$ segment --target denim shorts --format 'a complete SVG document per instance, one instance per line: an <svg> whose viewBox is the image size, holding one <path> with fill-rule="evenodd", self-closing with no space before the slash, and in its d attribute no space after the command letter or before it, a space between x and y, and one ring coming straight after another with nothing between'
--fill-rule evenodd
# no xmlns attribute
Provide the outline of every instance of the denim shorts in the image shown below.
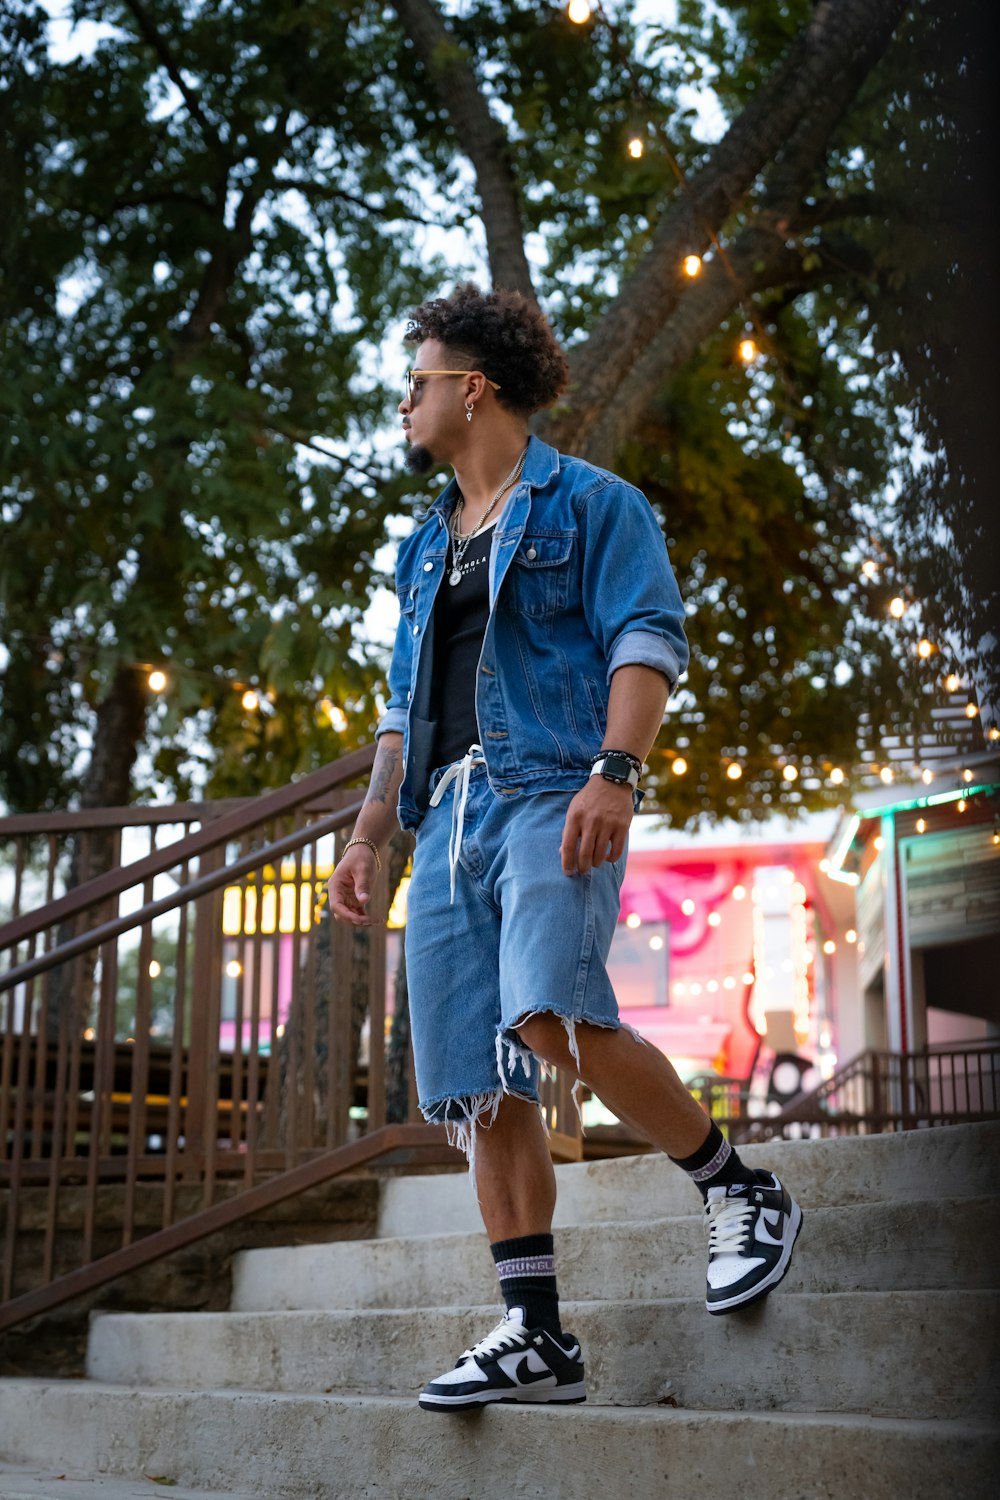
<svg viewBox="0 0 1000 1500"><path fill-rule="evenodd" d="M621 1023L606 963L620 908L619 897L627 853L582 875L566 876L561 867L560 848L565 818L573 793L563 791L508 795L493 791L481 764L470 773L452 900L449 853L453 814L451 789L429 810L417 833L407 911L406 956L412 1034L420 1108L427 1119L461 1126L448 1134L471 1156L471 1122L490 1123L505 1092L538 1101L539 1062L512 1028L536 1012L551 1012L561 1017L576 1057L575 1026L579 1021L617 1029ZM444 767L431 775L431 793L444 773Z"/></svg>

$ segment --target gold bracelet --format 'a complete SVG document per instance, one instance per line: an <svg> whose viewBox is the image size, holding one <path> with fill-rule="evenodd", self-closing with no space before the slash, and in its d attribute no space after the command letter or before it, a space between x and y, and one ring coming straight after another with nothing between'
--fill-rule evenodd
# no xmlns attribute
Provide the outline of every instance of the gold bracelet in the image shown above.
<svg viewBox="0 0 1000 1500"><path fill-rule="evenodd" d="M377 873L381 873L382 865L378 850L376 845L372 840L362 837L354 837L344 846L343 855L354 845L364 845L370 848L374 855L377 869Z"/></svg>

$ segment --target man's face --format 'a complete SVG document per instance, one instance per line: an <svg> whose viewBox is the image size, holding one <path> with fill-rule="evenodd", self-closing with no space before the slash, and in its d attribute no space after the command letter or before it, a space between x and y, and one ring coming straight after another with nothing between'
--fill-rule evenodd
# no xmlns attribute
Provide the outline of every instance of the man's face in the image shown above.
<svg viewBox="0 0 1000 1500"><path fill-rule="evenodd" d="M412 398L406 397L398 407L408 443L407 466L412 473L424 474L440 463L449 461L455 445L467 425L464 408L466 384L461 376L433 375L423 379L416 373ZM414 371L454 369L462 364L437 340L425 340L418 348L411 367Z"/></svg>

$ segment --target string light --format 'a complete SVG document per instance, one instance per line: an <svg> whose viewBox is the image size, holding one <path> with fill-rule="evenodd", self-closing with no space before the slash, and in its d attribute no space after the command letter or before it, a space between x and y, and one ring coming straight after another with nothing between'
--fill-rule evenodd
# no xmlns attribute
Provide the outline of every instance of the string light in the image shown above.
<svg viewBox="0 0 1000 1500"><path fill-rule="evenodd" d="M247 689L242 693L241 700L241 705L245 711L250 712L256 710L259 706L259 698L257 692L251 689Z"/></svg>
<svg viewBox="0 0 1000 1500"><path fill-rule="evenodd" d="M242 973L242 966L238 960L234 959L228 962L226 966L226 972L227 976L234 979L239 977Z"/></svg>
<svg viewBox="0 0 1000 1500"><path fill-rule="evenodd" d="M947 675L945 679L945 688L949 693L953 693L959 689L960 685L960 678L957 673L952 672Z"/></svg>
<svg viewBox="0 0 1000 1500"><path fill-rule="evenodd" d="M839 786L844 782L845 774L841 768L837 767L833 767L830 772L830 781L835 785Z"/></svg>
<svg viewBox="0 0 1000 1500"><path fill-rule="evenodd" d="M641 924L641 918L636 912L631 912L626 919L626 925L629 929L634 930L638 928Z"/></svg>
<svg viewBox="0 0 1000 1500"><path fill-rule="evenodd" d="M699 255L692 253L684 257L682 264L684 274L690 278L696 278L701 272L703 264L702 259Z"/></svg>
<svg viewBox="0 0 1000 1500"><path fill-rule="evenodd" d="M932 644L928 639L925 638L920 640L917 646L917 654L922 659L927 659L932 655L934 648Z"/></svg>
<svg viewBox="0 0 1000 1500"><path fill-rule="evenodd" d="M641 159L644 153L645 147L642 137L636 134L629 139L627 148L629 156L634 160Z"/></svg>
<svg viewBox="0 0 1000 1500"><path fill-rule="evenodd" d="M742 767L738 764L734 762L728 765L726 772L727 778L734 781L738 780L742 777L743 773Z"/></svg>
<svg viewBox="0 0 1000 1500"><path fill-rule="evenodd" d="M887 766L881 769L879 773L880 779L883 783L887 785L892 783L894 779L894 774L891 767Z"/></svg>
<svg viewBox="0 0 1000 1500"><path fill-rule="evenodd" d="M836 943L831 938L823 942L823 953L829 956L836 952Z"/></svg>
<svg viewBox="0 0 1000 1500"><path fill-rule="evenodd" d="M967 802L964 797L959 799L956 805L959 814L964 814L967 807Z"/></svg>
<svg viewBox="0 0 1000 1500"><path fill-rule="evenodd" d="M857 943L857 933L855 929L851 928L845 932L844 936L845 940L849 945L853 945Z"/></svg>
<svg viewBox="0 0 1000 1500"><path fill-rule="evenodd" d="M885 849L885 840L882 835L878 835L873 841L873 847L880 852Z"/></svg>
<svg viewBox="0 0 1000 1500"><path fill-rule="evenodd" d="M691 898L685 898L681 904L681 910L684 915L689 917L695 914L696 904Z"/></svg>
<svg viewBox="0 0 1000 1500"><path fill-rule="evenodd" d="M869 559L864 562L861 570L862 574L867 580L872 581L878 576L878 565L874 560Z"/></svg>
<svg viewBox="0 0 1000 1500"><path fill-rule="evenodd" d="M745 886L741 884L738 884L733 887L731 894L732 899L738 901L744 900L747 894Z"/></svg>
<svg viewBox="0 0 1000 1500"><path fill-rule="evenodd" d="M973 773L970 768L965 768L962 773L963 781L968 785L973 779Z"/></svg>
<svg viewBox="0 0 1000 1500"><path fill-rule="evenodd" d="M567 10L568 19L575 24L584 25L591 17L591 7L587 0L570 0Z"/></svg>
<svg viewBox="0 0 1000 1500"><path fill-rule="evenodd" d="M688 768L688 764L683 756L676 756L671 764L671 769L674 775L684 775Z"/></svg>
<svg viewBox="0 0 1000 1500"><path fill-rule="evenodd" d="M979 712L978 706L971 700L967 704L965 710L965 714L970 720L976 718Z"/></svg>
<svg viewBox="0 0 1000 1500"><path fill-rule="evenodd" d="M902 598L898 596L892 599L888 606L889 614L896 619L901 619L906 610L906 601Z"/></svg>
<svg viewBox="0 0 1000 1500"><path fill-rule="evenodd" d="M748 365L752 364L757 357L759 352L757 343L752 337L744 337L738 344L738 354L740 359L744 364Z"/></svg>
<svg viewBox="0 0 1000 1500"><path fill-rule="evenodd" d="M708 925L714 928L720 926L722 919L720 913L713 911L708 914L707 920Z"/></svg>
<svg viewBox="0 0 1000 1500"><path fill-rule="evenodd" d="M988 738L995 743L1000 737L1000 728L994 725L990 729L988 733Z"/></svg>
<svg viewBox="0 0 1000 1500"><path fill-rule="evenodd" d="M153 692L158 694L164 692L168 684L168 679L165 672L159 669L151 670L147 678L149 689Z"/></svg>
<svg viewBox="0 0 1000 1500"><path fill-rule="evenodd" d="M927 825L926 820L921 817L916 820L915 828L918 834L922 834L926 831Z"/></svg>
<svg viewBox="0 0 1000 1500"><path fill-rule="evenodd" d="M161 964L153 958L148 965L148 973L150 978L156 978L160 976L161 972Z"/></svg>
<svg viewBox="0 0 1000 1500"><path fill-rule="evenodd" d="M798 770L794 765L788 764L783 767L782 776L785 781L790 783L795 781L798 777Z"/></svg>
<svg viewBox="0 0 1000 1500"><path fill-rule="evenodd" d="M921 773L921 779L925 785L930 785L934 778L933 773L929 768L925 768Z"/></svg>

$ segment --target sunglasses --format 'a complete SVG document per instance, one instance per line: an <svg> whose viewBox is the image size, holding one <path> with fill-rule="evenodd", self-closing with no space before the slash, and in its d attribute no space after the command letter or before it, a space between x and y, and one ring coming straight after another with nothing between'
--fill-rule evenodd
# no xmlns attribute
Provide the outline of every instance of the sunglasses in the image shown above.
<svg viewBox="0 0 1000 1500"><path fill-rule="evenodd" d="M405 398L412 403L414 399L415 392L419 390L419 382L429 376L460 376L481 372L466 370L426 370L418 368L407 370L405 374ZM498 391L501 386L484 375L483 377L491 388Z"/></svg>

